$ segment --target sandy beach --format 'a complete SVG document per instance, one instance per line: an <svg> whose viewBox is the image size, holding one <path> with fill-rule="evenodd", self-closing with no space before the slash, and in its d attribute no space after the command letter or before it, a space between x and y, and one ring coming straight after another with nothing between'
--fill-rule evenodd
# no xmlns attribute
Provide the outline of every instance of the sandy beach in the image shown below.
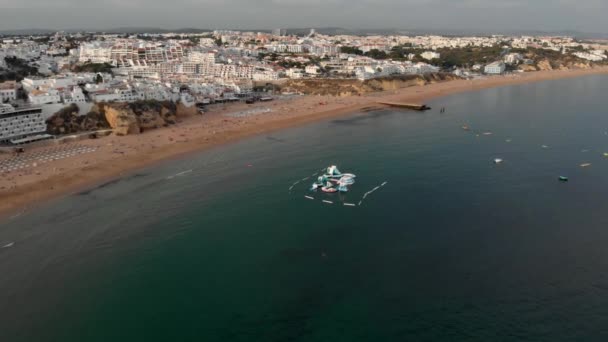
<svg viewBox="0 0 608 342"><path fill-rule="evenodd" d="M252 136L339 116L363 110L369 107L379 107L377 101L385 101L423 103L433 98L494 87L597 74L608 74L608 67L583 70L570 70L548 71L485 78L474 80L459 80L412 87L394 91L347 97L305 96L265 103L223 105L215 105L206 115L181 118L176 125L135 135L120 137L112 135L99 139L79 141L63 145L43 146L28 149L20 158L27 160L23 168L0 172L0 217L11 217L28 211L47 200L67 195L125 175L138 169L173 158L179 158L187 154ZM9 160L12 156L0 153L0 162ZM38 162L35 156L50 156L43 162Z"/></svg>

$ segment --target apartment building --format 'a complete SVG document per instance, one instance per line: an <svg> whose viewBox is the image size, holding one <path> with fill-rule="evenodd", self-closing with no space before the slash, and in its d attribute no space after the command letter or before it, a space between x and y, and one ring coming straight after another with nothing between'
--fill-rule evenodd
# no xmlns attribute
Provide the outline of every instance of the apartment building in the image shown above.
<svg viewBox="0 0 608 342"><path fill-rule="evenodd" d="M502 74L506 71L506 66L504 62L496 62L486 65L483 71L487 74L493 74L497 75Z"/></svg>
<svg viewBox="0 0 608 342"><path fill-rule="evenodd" d="M0 143L14 142L13 143L17 142L21 139L31 136L40 135L45 133L47 128L46 125L45 120L42 114L42 109L38 108L30 108L15 110L12 106L5 104L0 104Z"/></svg>

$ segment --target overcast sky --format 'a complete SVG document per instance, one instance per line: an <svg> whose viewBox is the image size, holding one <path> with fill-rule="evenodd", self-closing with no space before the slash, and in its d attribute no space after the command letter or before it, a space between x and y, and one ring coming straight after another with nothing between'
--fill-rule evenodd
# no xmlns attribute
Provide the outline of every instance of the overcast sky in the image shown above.
<svg viewBox="0 0 608 342"><path fill-rule="evenodd" d="M157 27L171 29L187 27L206 28L266 29L284 27L320 27L375 28L483 30L574 30L589 32L608 33L608 0L0 0L0 30L36 28L65 29L103 29L121 27Z"/></svg>

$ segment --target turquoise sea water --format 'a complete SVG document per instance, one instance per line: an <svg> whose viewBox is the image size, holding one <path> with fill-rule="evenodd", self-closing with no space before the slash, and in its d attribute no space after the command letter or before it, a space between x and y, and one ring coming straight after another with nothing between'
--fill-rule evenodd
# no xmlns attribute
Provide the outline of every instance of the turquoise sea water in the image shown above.
<svg viewBox="0 0 608 342"><path fill-rule="evenodd" d="M485 90L442 98L429 104L436 109L425 113L390 111L362 113L255 138L154 167L53 203L0 225L0 246L13 241L15 246L0 250L0 332L2 341L506 341L600 341L608 339L608 157L608 111L605 104L608 76L596 76ZM308 181L289 188L295 182L331 164L359 176L351 192L344 196L315 194L316 201L306 200ZM339 206L342 201L358 203L361 195L385 181L389 183L356 207ZM568 183L557 182L560 174L571 178ZM334 205L320 203L320 199L332 199ZM505 159L495 166L494 158Z"/></svg>

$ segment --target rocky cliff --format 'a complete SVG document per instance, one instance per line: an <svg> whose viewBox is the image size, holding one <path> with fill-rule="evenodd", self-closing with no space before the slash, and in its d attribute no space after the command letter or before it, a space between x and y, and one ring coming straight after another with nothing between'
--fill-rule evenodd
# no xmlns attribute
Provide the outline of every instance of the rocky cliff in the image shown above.
<svg viewBox="0 0 608 342"><path fill-rule="evenodd" d="M93 106L90 112L85 115L79 115L79 106L73 104L62 109L56 113L47 120L47 131L51 134L58 135L100 130L111 128L103 113L98 106Z"/></svg>
<svg viewBox="0 0 608 342"><path fill-rule="evenodd" d="M178 116L187 116L196 114L196 107L188 107L170 102L146 101L140 101L132 103L102 103L96 104L87 115L79 115L77 106L73 105L66 107L47 120L47 131L52 134L59 135L107 129L113 129L117 135L138 134L146 130L167 126L176 123Z"/></svg>
<svg viewBox="0 0 608 342"><path fill-rule="evenodd" d="M171 102L145 101L139 101L132 103L119 103L105 104L104 109L105 117L111 127L117 135L138 134L145 130L158 128L170 125L176 123L177 105Z"/></svg>
<svg viewBox="0 0 608 342"><path fill-rule="evenodd" d="M288 92L296 92L311 95L351 96L374 92L395 90L415 86L457 79L458 77L454 75L446 73L434 73L423 75L412 75L394 76L371 79L363 81L352 79L312 79L290 80L281 85L281 90Z"/></svg>

